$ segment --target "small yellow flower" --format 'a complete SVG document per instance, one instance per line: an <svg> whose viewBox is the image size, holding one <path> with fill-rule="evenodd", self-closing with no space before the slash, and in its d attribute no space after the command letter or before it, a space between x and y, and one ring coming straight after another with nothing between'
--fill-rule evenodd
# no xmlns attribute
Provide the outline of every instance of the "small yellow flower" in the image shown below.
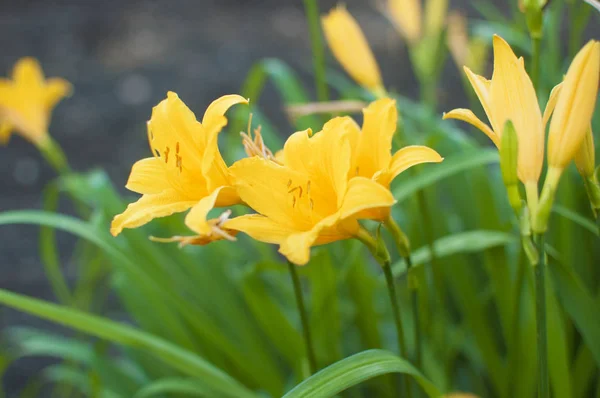
<svg viewBox="0 0 600 398"><path fill-rule="evenodd" d="M48 131L52 110L60 100L71 93L72 85L62 78L51 78L46 80L39 64L35 59L27 57L19 60L13 68L12 79L0 79L0 143L7 143L13 130L20 134L26 139L38 146L43 146L48 138Z"/></svg>
<svg viewBox="0 0 600 398"><path fill-rule="evenodd" d="M577 168L579 172L584 178L593 176L595 171L595 152L594 139L592 130L591 126L590 126L580 147L576 153L574 159Z"/></svg>
<svg viewBox="0 0 600 398"><path fill-rule="evenodd" d="M597 99L600 70L600 42L592 40L581 49L572 62L567 72L558 97L550 125L548 140L548 166L562 171L571 162L582 143L589 128Z"/></svg>
<svg viewBox="0 0 600 398"><path fill-rule="evenodd" d="M491 81L474 73L468 67L464 68L468 78L480 101L491 124L491 128L476 117L472 111L467 109L456 109L444 114L444 119L452 118L462 120L471 124L486 134L499 149L501 137L506 121L511 120L518 136L518 177L526 185L536 185L542 169L544 150L544 134L546 117L542 117L534 87L525 69L523 59L516 57L508 43L498 36L494 36L493 42L494 56L494 71ZM544 114L549 116L549 111Z"/></svg>
<svg viewBox="0 0 600 398"><path fill-rule="evenodd" d="M484 72L485 65L489 47L487 42L479 38L469 38L467 26L467 20L464 14L457 12L451 12L448 16L447 44L451 55L456 65L460 68L466 66L476 74L480 74Z"/></svg>
<svg viewBox="0 0 600 398"><path fill-rule="evenodd" d="M355 237L359 232L359 225L356 216L365 209L388 207L395 203L390 191L373 180L362 177L347 178L351 173L351 149L347 130L335 119L325 125L322 131L312 136L310 130L295 133L287 140L283 150L284 166L258 156L239 160L230 169L236 181L236 187L242 200L258 213L235 218L222 224L224 228L241 231L260 241L280 245L279 251L295 264L302 265L309 261L311 247L339 240Z"/></svg>
<svg viewBox="0 0 600 398"><path fill-rule="evenodd" d="M111 232L115 237L125 228L133 228L138 227L158 217L163 217L192 208L193 230L199 234L209 236L214 233L213 225L206 221L207 214L212 208L232 205L240 202L227 167L218 149L218 133L227 123L225 113L232 105L249 102L239 95L226 95L214 101L207 109L201 123L197 121L195 115L179 98L175 93L169 91L167 98L154 107L151 119L148 123L148 136L153 157L143 159L134 163L126 188L143 195L138 201L129 205L125 211L114 218L111 227Z"/></svg>
<svg viewBox="0 0 600 398"><path fill-rule="evenodd" d="M425 12L423 17L421 0L387 0L387 12L395 27L399 34L407 41L410 46L416 45L423 37L427 36L438 35L444 27L448 4L448 0L428 0L425 5Z"/></svg>
<svg viewBox="0 0 600 398"><path fill-rule="evenodd" d="M351 16L343 5L339 5L328 14L322 17L322 24L325 37L331 50L338 61L350 76L361 85L379 96L384 92L382 80L379 67L364 35L355 19Z"/></svg>

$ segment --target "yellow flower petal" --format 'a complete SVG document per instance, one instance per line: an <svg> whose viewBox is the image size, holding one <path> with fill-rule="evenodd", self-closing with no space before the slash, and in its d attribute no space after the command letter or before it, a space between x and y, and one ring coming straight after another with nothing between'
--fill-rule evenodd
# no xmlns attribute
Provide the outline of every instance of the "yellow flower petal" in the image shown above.
<svg viewBox="0 0 600 398"><path fill-rule="evenodd" d="M153 157L139 160L133 166L128 180L126 186L127 189L142 194L155 194L171 188L161 159Z"/></svg>
<svg viewBox="0 0 600 398"><path fill-rule="evenodd" d="M576 153L574 159L577 168L580 174L584 177L593 178L595 170L595 154L594 139L591 124L580 147Z"/></svg>
<svg viewBox="0 0 600 398"><path fill-rule="evenodd" d="M468 109L461 109L455 109L451 111L443 114L443 119L455 119L463 121L468 123L479 129L489 137L495 145L499 148L500 142L500 137L486 124L481 121L472 111Z"/></svg>
<svg viewBox="0 0 600 398"><path fill-rule="evenodd" d="M598 93L598 87L600 71L600 42L592 40L583 47L575 57L568 70L558 99L550 125L548 143L548 165L562 169L573 159L585 136L593 114Z"/></svg>
<svg viewBox="0 0 600 398"><path fill-rule="evenodd" d="M389 190L380 184L370 179L362 177L354 177L349 182L348 189L341 207L339 211L341 220L352 217L365 210L377 208L388 207L395 205L396 201Z"/></svg>
<svg viewBox="0 0 600 398"><path fill-rule="evenodd" d="M13 128L9 122L0 120L0 144L3 145L7 144L10 138Z"/></svg>
<svg viewBox="0 0 600 398"><path fill-rule="evenodd" d="M34 87L44 84L44 80L45 78L39 62L35 59L31 57L25 57L18 60L13 69L12 77L16 84L25 86Z"/></svg>
<svg viewBox="0 0 600 398"><path fill-rule="evenodd" d="M523 64L515 55L507 42L498 36L494 36L494 71L489 90L490 103L493 104L493 117L491 121L495 132L501 136L506 120L511 120L517 133L519 146L518 163L518 172L520 180L524 183L538 181L542 168L544 149L544 135L542 121L542 117L534 87L524 68Z"/></svg>
<svg viewBox="0 0 600 398"><path fill-rule="evenodd" d="M307 189L308 179L307 175L299 173L259 157L241 159L229 168L234 179L234 183L242 200L255 211L285 225L304 225L307 229L312 225L308 211L303 201L294 200L294 196L289 191L297 187L301 187L305 198Z"/></svg>
<svg viewBox="0 0 600 398"><path fill-rule="evenodd" d="M379 175L376 179L377 182L387 187L395 177L404 171L413 166L424 163L438 163L443 161L443 158L434 150L425 146L407 146L397 151L392 158L388 169Z"/></svg>
<svg viewBox="0 0 600 398"><path fill-rule="evenodd" d="M284 145L281 154L284 160L282 164L284 164L294 170L300 172L308 173L311 166L310 165L313 160L312 145L310 139L312 135L312 131L310 128L305 130L296 132L289 136Z"/></svg>
<svg viewBox="0 0 600 398"><path fill-rule="evenodd" d="M349 14L344 6L339 5L327 15L322 17L322 24L325 37L334 56L350 76L361 85L370 90L376 92L383 91L383 86L381 76L378 65L364 35L355 19Z"/></svg>
<svg viewBox="0 0 600 398"><path fill-rule="evenodd" d="M240 216L227 221L223 226L225 228L238 231L245 233L254 239L263 242L273 244L281 244L289 235L299 232L291 228L291 225L286 225L278 223L269 218L262 215L253 214Z"/></svg>
<svg viewBox="0 0 600 398"><path fill-rule="evenodd" d="M383 98L370 104L367 108L363 110L364 120L362 131L359 136L354 167L352 171L357 175L371 178L377 172L386 168L389 164L391 157L392 140L397 126L397 118L398 118L395 99Z"/></svg>
<svg viewBox="0 0 600 398"><path fill-rule="evenodd" d="M221 191L225 187L220 187L212 192L211 194L203 198L191 208L185 219L185 223L189 228L200 236L204 235L208 236L212 233L212 229L207 220L207 215L215 206L218 197Z"/></svg>
<svg viewBox="0 0 600 398"><path fill-rule="evenodd" d="M399 33L412 45L419 41L421 37L422 19L421 0L388 0L388 7L391 19Z"/></svg>
<svg viewBox="0 0 600 398"><path fill-rule="evenodd" d="M225 95L217 99L210 104L203 116L202 123L205 131L203 137L204 139L208 139L218 134L227 123L227 118L224 116L228 109L237 104L249 104L248 100L239 95L232 94L230 95Z"/></svg>
<svg viewBox="0 0 600 398"><path fill-rule="evenodd" d="M486 114L490 123L495 130L496 126L493 119L493 113L491 107L489 91L490 89L491 81L472 72L469 68L465 66L464 70L470 83L474 90ZM498 133L499 138L500 133Z"/></svg>
<svg viewBox="0 0 600 398"><path fill-rule="evenodd" d="M124 212L114 217L111 226L111 233L114 237L121 233L124 228L134 228L145 224L155 218L167 216L175 213L184 211L195 205L198 201L191 201L187 198L183 197L174 189L169 189L157 194L144 195L136 202L129 204Z"/></svg>
<svg viewBox="0 0 600 398"><path fill-rule="evenodd" d="M543 127L545 132L545 130L548 122L556 106L558 99L563 83L561 82L552 89L545 109L543 115Z"/></svg>
<svg viewBox="0 0 600 398"><path fill-rule="evenodd" d="M44 98L47 110L51 110L60 100L69 95L72 91L72 86L69 82L64 79L60 78L51 78L46 81L46 89L44 94Z"/></svg>
<svg viewBox="0 0 600 398"><path fill-rule="evenodd" d="M467 27L467 20L465 14L453 10L448 16L447 44L451 55L456 65L460 68L464 66L471 66L466 64L469 52L469 39Z"/></svg>

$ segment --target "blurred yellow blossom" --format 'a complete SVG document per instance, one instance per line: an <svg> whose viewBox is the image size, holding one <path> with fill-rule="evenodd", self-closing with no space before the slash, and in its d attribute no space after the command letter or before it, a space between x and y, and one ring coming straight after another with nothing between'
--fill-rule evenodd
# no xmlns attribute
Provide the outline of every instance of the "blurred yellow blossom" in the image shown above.
<svg viewBox="0 0 600 398"><path fill-rule="evenodd" d="M447 34L447 44L451 55L456 65L460 68L466 66L476 74L482 74L485 68L487 55L489 48L487 41L477 38L470 38L468 33L467 24L467 20L464 14L454 11L449 13L447 23L448 27Z"/></svg>
<svg viewBox="0 0 600 398"><path fill-rule="evenodd" d="M11 79L0 79L0 143L7 143L13 130L37 146L44 146L48 139L48 131L52 110L61 99L68 95L72 89L71 84L62 78L53 78L45 79L43 72L37 60L26 57L19 60L14 66Z"/></svg>
<svg viewBox="0 0 600 398"><path fill-rule="evenodd" d="M346 126L339 123L341 118L336 118L326 124L321 132L312 135L310 130L296 132L287 140L283 150L284 166L259 156L240 160L231 167L231 172L235 179L235 185L242 200L258 213L234 218L224 223L224 228L243 232L260 241L280 245L279 251L295 264L304 265L310 260L310 247L357 236L360 226L356 216L365 209L387 207L395 203L390 191L372 179L361 177L348 178L351 173L351 149Z"/></svg>
<svg viewBox="0 0 600 398"><path fill-rule="evenodd" d="M425 11L423 16L421 0L388 0L386 13L390 18L399 34L406 40L409 45L414 46L426 36L437 36L444 28L448 4L448 0L428 0L425 4Z"/></svg>
<svg viewBox="0 0 600 398"><path fill-rule="evenodd" d="M169 91L167 98L154 107L148 126L148 137L153 157L143 159L134 163L126 188L143 195L138 201L129 205L125 211L114 218L111 227L111 233L116 236L125 228L136 228L158 217L162 217L192 208L193 228L199 235L210 235L214 233L214 226L206 220L207 213L214 207L228 206L239 203L240 199L232 185L232 180L227 167L218 149L218 133L228 123L224 114L232 105L249 102L239 95L226 95L212 102L205 112L202 123L198 122L194 114L179 98L175 93Z"/></svg>
<svg viewBox="0 0 600 398"><path fill-rule="evenodd" d="M322 24L325 37L330 48L335 57L350 76L358 83L372 92L377 95L383 95L384 91L382 80L379 67L364 35L355 19L351 16L343 5L339 5L330 11L330 13L322 17Z"/></svg>

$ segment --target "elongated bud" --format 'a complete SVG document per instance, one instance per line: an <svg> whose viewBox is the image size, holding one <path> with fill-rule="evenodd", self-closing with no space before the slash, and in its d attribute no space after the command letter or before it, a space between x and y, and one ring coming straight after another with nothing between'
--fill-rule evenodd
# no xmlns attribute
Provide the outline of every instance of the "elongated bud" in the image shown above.
<svg viewBox="0 0 600 398"><path fill-rule="evenodd" d="M583 47L575 57L568 70L561 89L551 121L548 140L548 163L550 167L564 169L574 158L582 143L589 128L594 110L597 96L600 71L600 43L592 40Z"/></svg>
<svg viewBox="0 0 600 398"><path fill-rule="evenodd" d="M592 130L590 126L581 145L579 149L575 155L574 161L578 170L583 178L590 177L594 175L595 163L595 152L593 134Z"/></svg>
<svg viewBox="0 0 600 398"><path fill-rule="evenodd" d="M516 131L512 122L509 119L505 124L501 139L500 151L500 164L503 182L506 188L510 204L518 217L521 211L521 204L522 200L519 191L518 183L519 183L517 170L518 156L518 139Z"/></svg>
<svg viewBox="0 0 600 398"><path fill-rule="evenodd" d="M525 14L528 28L532 37L537 38L542 38L543 22L543 10L549 0L519 0L519 7L521 11Z"/></svg>
<svg viewBox="0 0 600 398"><path fill-rule="evenodd" d="M422 19L421 0L387 0L389 16L393 23L396 29L410 45L416 44L420 39L422 35Z"/></svg>
<svg viewBox="0 0 600 398"><path fill-rule="evenodd" d="M322 24L325 37L331 50L335 57L345 70L355 81L375 94L380 96L384 91L380 71L377 63L365 37L357 22L348 12L344 6L339 5L328 14L322 17Z"/></svg>
<svg viewBox="0 0 600 398"><path fill-rule="evenodd" d="M427 0L425 7L425 35L438 35L444 28L448 7L448 0Z"/></svg>

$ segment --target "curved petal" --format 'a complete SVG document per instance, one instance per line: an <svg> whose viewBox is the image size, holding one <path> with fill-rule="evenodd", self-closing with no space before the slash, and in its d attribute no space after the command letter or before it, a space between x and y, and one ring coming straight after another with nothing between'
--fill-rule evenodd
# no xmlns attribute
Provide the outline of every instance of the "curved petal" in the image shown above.
<svg viewBox="0 0 600 398"><path fill-rule="evenodd" d="M488 125L484 123L469 109L459 108L443 114L443 120L450 119L455 119L463 121L468 123L472 125L480 130L490 138L495 145L499 148L500 142L500 138Z"/></svg>
<svg viewBox="0 0 600 398"><path fill-rule="evenodd" d="M133 165L129 178L125 187L130 190L142 194L156 194L168 189L172 188L168 181L164 166L161 159L153 157L151 158L145 158L138 161Z"/></svg>
<svg viewBox="0 0 600 398"><path fill-rule="evenodd" d="M340 219L343 220L361 214L366 210L390 207L396 203L396 201L390 191L382 185L370 179L362 177L354 177L349 182L348 189L341 207L339 211Z"/></svg>
<svg viewBox="0 0 600 398"><path fill-rule="evenodd" d="M354 166L357 171L357 175L370 178L377 172L386 168L390 161L393 136L396 130L398 117L396 106L396 101L389 98L384 98L371 103L363 112L364 118L362 130L359 138L356 156L356 162Z"/></svg>
<svg viewBox="0 0 600 398"><path fill-rule="evenodd" d="M494 124L493 113L489 91L490 89L491 81L483 77L472 72L469 68L465 66L463 68L471 85L473 88L484 110L489 121L493 128L496 128L496 125Z"/></svg>
<svg viewBox="0 0 600 398"><path fill-rule="evenodd" d="M291 262L298 265L305 265L310 260L310 249L318 239L320 234L324 229L328 229L337 223L340 215L337 213L325 218L318 223L314 225L312 229L308 231L292 234L280 244L279 252L285 256ZM352 235L341 233L336 236L329 231L328 236L331 240L330 241L348 238Z"/></svg>
<svg viewBox="0 0 600 398"><path fill-rule="evenodd" d="M543 127L545 132L545 130L548 122L556 106L558 99L563 83L561 82L552 89L545 109L543 115Z"/></svg>
<svg viewBox="0 0 600 398"><path fill-rule="evenodd" d="M264 216L256 214L239 216L227 221L223 224L223 228L226 229L238 231L245 233L254 239L263 242L273 244L280 244L291 235L297 232L297 230L292 229L287 225L280 224Z"/></svg>
<svg viewBox="0 0 600 398"><path fill-rule="evenodd" d="M44 95L44 99L45 105L47 110L51 110L60 100L67 96L71 94L72 90L72 86L69 82L64 79L60 78L51 78L46 81L46 85Z"/></svg>
<svg viewBox="0 0 600 398"><path fill-rule="evenodd" d="M305 130L296 132L289 136L285 143L283 148L280 152L282 157L284 160L284 165L298 172L308 173L310 168L310 162L313 158L312 153L310 138L312 135L312 131L310 128Z"/></svg>
<svg viewBox="0 0 600 398"><path fill-rule="evenodd" d="M193 231L202 236L210 236L213 230L207 221L207 215L215 206L218 197L221 191L225 187L220 187L212 192L211 194L203 198L191 208L190 212L186 215L185 224Z"/></svg>
<svg viewBox="0 0 600 398"><path fill-rule="evenodd" d="M395 177L404 171L413 166L424 163L438 163L444 161L437 151L425 146L407 146L397 151L392 158L388 169L375 180L384 186L388 186Z"/></svg>
<svg viewBox="0 0 600 398"><path fill-rule="evenodd" d="M248 100L239 95L232 94L230 95L225 95L215 100L209 105L204 114L202 121L202 125L204 128L204 137L196 137L197 140L200 139L206 143L213 135L217 135L227 123L227 118L224 116L228 109L234 105L242 103L245 104L249 104Z"/></svg>
<svg viewBox="0 0 600 398"><path fill-rule="evenodd" d="M155 218L167 216L175 213L184 211L198 203L182 197L173 189L169 189L157 194L144 195L136 202L129 204L124 212L114 217L112 222L110 231L113 236L120 234L124 228L135 228L143 225Z"/></svg>

